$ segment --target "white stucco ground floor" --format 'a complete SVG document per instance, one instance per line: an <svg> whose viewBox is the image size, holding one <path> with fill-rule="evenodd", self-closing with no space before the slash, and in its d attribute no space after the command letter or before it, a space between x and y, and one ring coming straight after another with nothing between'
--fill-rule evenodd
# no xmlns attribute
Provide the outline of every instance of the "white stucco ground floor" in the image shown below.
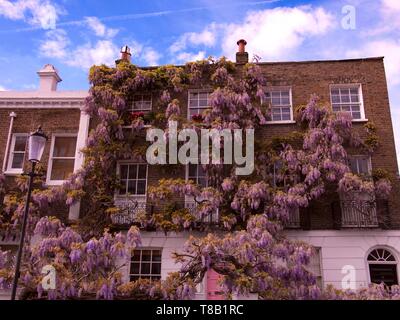
<svg viewBox="0 0 400 320"><path fill-rule="evenodd" d="M368 286L372 282L384 282L390 284L400 284L400 230L349 229L347 230L318 230L312 231L290 230L285 232L290 239L303 241L315 247L317 253L312 260L309 268L317 277L319 284L325 286L330 284L340 289L345 288L350 288L354 289ZM142 232L142 246L136 250L127 261L119 261L125 266L120 269L126 282L142 277L157 279L165 279L169 273L180 270L180 264L177 264L172 256L173 251L182 252L185 243L190 235L199 236L203 234L184 232L185 233ZM217 299L221 297L217 283L218 276L213 272L209 272L197 288L196 299ZM0 300L9 298L9 292L0 291Z"/></svg>
<svg viewBox="0 0 400 320"><path fill-rule="evenodd" d="M400 258L400 230L378 230L368 229L362 230L354 229L346 230L323 230L309 231L291 230L286 232L290 239L303 241L315 247L317 252L312 261L310 267L317 277L320 284L325 286L330 284L341 289L354 289L368 286L371 282L382 281L392 284L400 284L399 276L400 272L399 264ZM127 264L125 272L126 280L140 272L150 270L147 265L160 262L160 279L165 279L170 272L179 270L180 265L175 263L171 253L175 251L182 251L183 246L190 234L186 233L171 233L151 232L142 234L142 250L148 250L133 259L131 264ZM197 298L201 299L210 298L210 285L214 291L214 275L208 275L198 289ZM150 266L151 270L159 271L158 267ZM143 263L138 270L139 260Z"/></svg>

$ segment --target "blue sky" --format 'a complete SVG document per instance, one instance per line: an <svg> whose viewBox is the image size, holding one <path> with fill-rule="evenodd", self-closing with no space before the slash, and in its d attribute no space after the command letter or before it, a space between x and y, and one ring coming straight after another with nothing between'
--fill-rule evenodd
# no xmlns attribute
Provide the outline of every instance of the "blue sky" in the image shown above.
<svg viewBox="0 0 400 320"><path fill-rule="evenodd" d="M261 61L276 61L322 59L336 59L375 56L385 56L385 64L388 80L393 122L400 152L400 130L396 126L400 121L400 6L400 0L331 0L299 1L273 0L269 1L231 0L168 1L156 0L107 1L103 0L0 0L0 90L33 90L37 85L36 71L47 63L53 63L58 68L63 81L59 87L65 90L88 89L87 72L90 65L103 63L110 64L118 57L120 45L128 44L133 50L133 62L142 66L169 63L180 63L204 57L225 55L233 59L236 51L236 39L245 38L248 42L247 49L252 57L254 53L261 57ZM346 20L346 13L354 9L356 19Z"/></svg>

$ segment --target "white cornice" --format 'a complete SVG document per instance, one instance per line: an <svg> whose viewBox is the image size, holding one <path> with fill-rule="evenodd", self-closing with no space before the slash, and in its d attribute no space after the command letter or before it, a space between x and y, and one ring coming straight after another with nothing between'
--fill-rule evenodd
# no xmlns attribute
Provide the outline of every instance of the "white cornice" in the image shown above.
<svg viewBox="0 0 400 320"><path fill-rule="evenodd" d="M79 98L25 98L0 98L0 109L62 109L81 109L84 105L85 97Z"/></svg>

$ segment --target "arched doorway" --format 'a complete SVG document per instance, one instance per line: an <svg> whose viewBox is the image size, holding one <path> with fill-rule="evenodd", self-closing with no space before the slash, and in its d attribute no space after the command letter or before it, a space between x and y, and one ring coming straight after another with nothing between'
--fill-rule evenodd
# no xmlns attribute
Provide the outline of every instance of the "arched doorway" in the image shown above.
<svg viewBox="0 0 400 320"><path fill-rule="evenodd" d="M389 287L393 285L398 285L397 259L391 251L385 248L374 248L369 254L367 258L371 283L381 284L382 282Z"/></svg>

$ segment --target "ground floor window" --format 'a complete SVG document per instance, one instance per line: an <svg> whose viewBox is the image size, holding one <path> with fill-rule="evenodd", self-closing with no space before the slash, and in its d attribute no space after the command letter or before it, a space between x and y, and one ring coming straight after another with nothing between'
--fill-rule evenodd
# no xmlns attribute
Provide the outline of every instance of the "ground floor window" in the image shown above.
<svg viewBox="0 0 400 320"><path fill-rule="evenodd" d="M131 259L130 274L130 281L135 281L139 279L144 279L157 280L161 279L161 258L162 250L153 248L134 249Z"/></svg>
<svg viewBox="0 0 400 320"><path fill-rule="evenodd" d="M396 258L389 250L382 248L378 248L371 251L367 258L369 267L370 279L371 283L379 284L383 283L388 286L398 285L397 262Z"/></svg>

